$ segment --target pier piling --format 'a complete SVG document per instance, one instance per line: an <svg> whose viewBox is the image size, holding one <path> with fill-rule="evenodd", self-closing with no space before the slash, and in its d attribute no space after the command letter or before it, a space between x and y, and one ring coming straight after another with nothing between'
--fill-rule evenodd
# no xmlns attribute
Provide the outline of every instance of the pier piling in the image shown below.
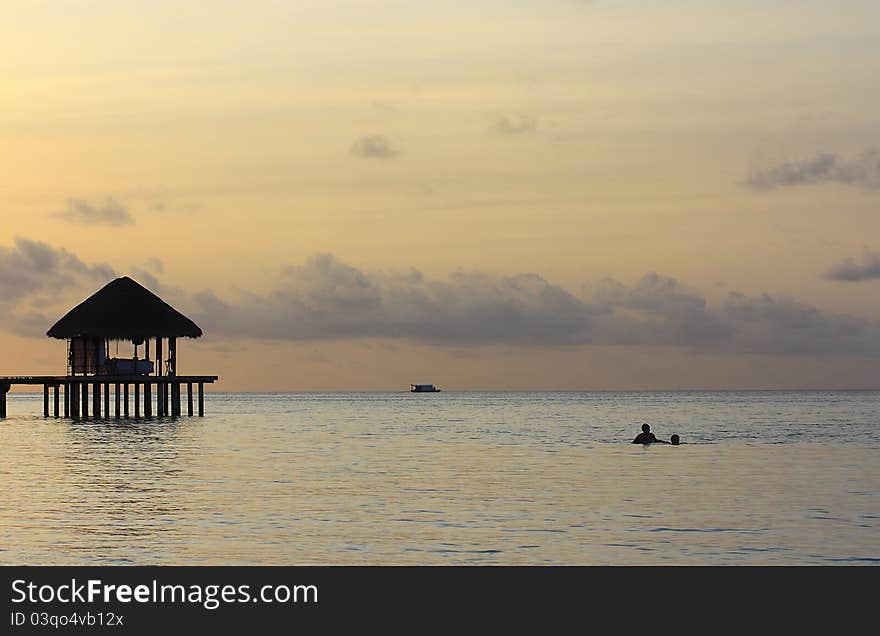
<svg viewBox="0 0 880 636"><path fill-rule="evenodd" d="M70 400L71 416L74 420L80 419L79 383L70 383L71 391L71 396Z"/></svg>
<svg viewBox="0 0 880 636"><path fill-rule="evenodd" d="M171 385L172 393L172 415L178 418L181 414L180 384L181 383L176 382Z"/></svg>
<svg viewBox="0 0 880 636"><path fill-rule="evenodd" d="M6 418L7 414L7 397L6 399L7 394L10 389L10 385L4 383L0 385L0 419Z"/></svg>
<svg viewBox="0 0 880 636"><path fill-rule="evenodd" d="M57 418L60 416L60 401L59 397L60 385L56 383L53 386L53 395L54 417Z"/></svg>
<svg viewBox="0 0 880 636"><path fill-rule="evenodd" d="M43 388L43 403L44 417L49 418L49 385L44 383Z"/></svg>
<svg viewBox="0 0 880 636"><path fill-rule="evenodd" d="M144 414L145 418L152 418L152 398L151 383L147 381L144 385Z"/></svg>
<svg viewBox="0 0 880 636"><path fill-rule="evenodd" d="M188 412L188 416L193 416L194 409L193 406L193 389L192 382L187 382L187 398Z"/></svg>

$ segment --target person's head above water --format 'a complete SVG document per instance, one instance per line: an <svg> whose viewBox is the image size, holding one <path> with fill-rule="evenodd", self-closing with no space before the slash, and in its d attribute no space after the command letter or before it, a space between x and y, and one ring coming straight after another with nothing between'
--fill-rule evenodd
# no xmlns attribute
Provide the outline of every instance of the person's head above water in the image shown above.
<svg viewBox="0 0 880 636"><path fill-rule="evenodd" d="M675 434L673 434L670 439L672 445L679 445L680 441L679 435Z"/></svg>
<svg viewBox="0 0 880 636"><path fill-rule="evenodd" d="M650 426L646 423L645 422L642 426L642 430L644 433L648 433L650 430Z"/></svg>

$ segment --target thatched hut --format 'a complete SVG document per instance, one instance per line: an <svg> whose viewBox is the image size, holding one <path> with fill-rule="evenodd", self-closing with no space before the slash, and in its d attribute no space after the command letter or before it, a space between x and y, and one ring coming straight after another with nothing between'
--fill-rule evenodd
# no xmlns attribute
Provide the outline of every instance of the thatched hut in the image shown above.
<svg viewBox="0 0 880 636"><path fill-rule="evenodd" d="M204 384L214 383L219 376L197 375L180 376L177 372L177 337L200 338L203 332L196 324L153 293L127 276L113 281L72 309L47 332L47 336L68 341L68 368L65 376L0 376L0 419L6 418L6 395L13 385L43 385L43 415L50 416L50 390L53 394L55 418L61 415L60 396L63 388L63 415L76 419L89 418L89 388L92 392L92 417L111 417L110 394L114 393L113 417L129 417L129 386L133 388L134 417L140 418L142 390L144 417L152 417L153 409L152 389L156 389L156 412L158 416L181 416L181 384L186 386L188 416L194 414L194 384L198 390L198 416L204 415ZM119 357L119 342L127 342L133 345L133 357ZM150 354L150 341L155 342L155 365ZM163 358L163 341L168 340L168 358ZM111 356L111 343L116 343L115 356ZM143 345L143 357L138 356Z"/></svg>
<svg viewBox="0 0 880 636"><path fill-rule="evenodd" d="M73 375L116 375L121 374L171 376L177 375L177 354L176 339L180 337L199 338L203 332L194 322L137 282L128 277L121 277L114 280L72 309L46 333L50 337L68 340L68 374ZM111 357L110 343L129 342L134 345L133 357ZM155 366L150 357L150 340L155 339ZM163 360L163 339L168 339L168 358ZM139 359L139 345L145 348L143 358Z"/></svg>

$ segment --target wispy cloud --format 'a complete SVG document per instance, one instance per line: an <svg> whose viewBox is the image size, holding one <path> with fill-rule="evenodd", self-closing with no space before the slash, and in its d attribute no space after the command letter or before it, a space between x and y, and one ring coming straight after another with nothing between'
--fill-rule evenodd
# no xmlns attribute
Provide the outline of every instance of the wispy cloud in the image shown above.
<svg viewBox="0 0 880 636"><path fill-rule="evenodd" d="M527 134L536 131L538 126L538 120L530 115L522 114L509 114L500 116L496 119L492 127L495 132L501 135L508 136L515 136Z"/></svg>
<svg viewBox="0 0 880 636"><path fill-rule="evenodd" d="M880 279L880 252L873 251L866 248L863 252L860 263L851 257L846 258L833 266L826 272L826 278L833 280L847 282L857 282Z"/></svg>
<svg viewBox="0 0 880 636"><path fill-rule="evenodd" d="M845 158L833 153L820 153L812 157L793 161L789 161L753 168L744 182L748 187L761 190L767 190L820 183L835 183L858 186L868 189L880 189L880 149L870 148L853 157Z"/></svg>
<svg viewBox="0 0 880 636"><path fill-rule="evenodd" d="M82 199L72 198L67 200L67 207L63 210L52 215L53 217L62 219L68 222L89 225L103 225L119 227L133 224L134 220L129 211L113 198L108 198L101 204L92 204Z"/></svg>
<svg viewBox="0 0 880 636"><path fill-rule="evenodd" d="M390 139L383 135L374 135L358 139L352 144L351 151L355 156L371 159L392 159L398 156L399 152Z"/></svg>

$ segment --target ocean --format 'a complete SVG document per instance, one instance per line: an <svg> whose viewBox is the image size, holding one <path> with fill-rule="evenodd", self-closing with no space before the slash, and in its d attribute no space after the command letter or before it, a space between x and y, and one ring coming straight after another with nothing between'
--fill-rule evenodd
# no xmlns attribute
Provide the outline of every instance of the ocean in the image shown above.
<svg viewBox="0 0 880 636"><path fill-rule="evenodd" d="M206 397L206 416L124 421L74 421L42 417L42 395L10 392L8 420L0 421L0 564L279 565L503 564L566 565L880 564L880 393L855 391L669 392L209 393ZM681 446L630 444L645 421L662 440L679 433Z"/></svg>

